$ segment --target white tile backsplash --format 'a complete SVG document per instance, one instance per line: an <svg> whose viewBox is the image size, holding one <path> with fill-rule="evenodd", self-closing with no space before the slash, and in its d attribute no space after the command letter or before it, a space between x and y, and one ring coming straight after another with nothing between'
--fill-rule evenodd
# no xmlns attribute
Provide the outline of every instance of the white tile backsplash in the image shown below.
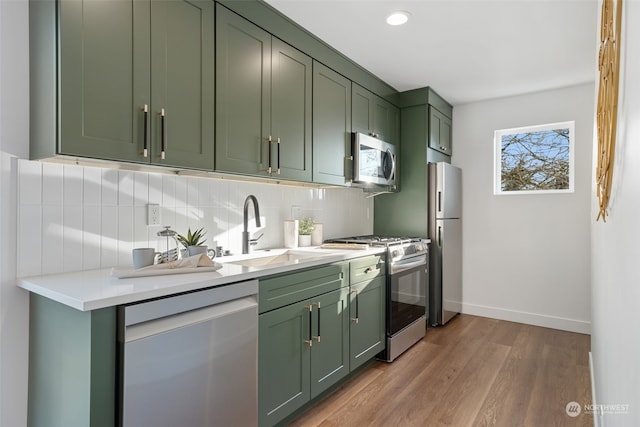
<svg viewBox="0 0 640 427"><path fill-rule="evenodd" d="M131 250L135 247L156 247L156 234L162 226L147 226L147 203L161 204L161 223L181 233L201 227L207 231L207 245L217 244L236 253L240 253L244 199L251 193L259 200L262 228L256 231L252 205L249 217L249 231L264 233L257 248L281 247L283 243L283 220L292 218L292 206L299 207L294 210L298 216L312 216L316 222L324 223L324 238L371 233L373 228L373 202L361 190L344 188L322 189L189 176L66 165L19 160L19 176L18 273L22 276L131 265Z"/></svg>
<svg viewBox="0 0 640 427"><path fill-rule="evenodd" d="M42 205L55 205L62 206L63 200L63 164L47 163L42 163L42 178L38 177L42 184ZM30 188L29 184L26 189Z"/></svg>

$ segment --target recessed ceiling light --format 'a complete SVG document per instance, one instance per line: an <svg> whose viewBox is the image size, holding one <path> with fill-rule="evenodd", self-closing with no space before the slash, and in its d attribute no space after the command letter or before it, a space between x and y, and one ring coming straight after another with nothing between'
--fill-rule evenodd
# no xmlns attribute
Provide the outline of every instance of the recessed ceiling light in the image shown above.
<svg viewBox="0 0 640 427"><path fill-rule="evenodd" d="M388 16L386 20L386 22L390 25L396 26L405 24L408 21L409 17L409 12L403 11L396 11Z"/></svg>

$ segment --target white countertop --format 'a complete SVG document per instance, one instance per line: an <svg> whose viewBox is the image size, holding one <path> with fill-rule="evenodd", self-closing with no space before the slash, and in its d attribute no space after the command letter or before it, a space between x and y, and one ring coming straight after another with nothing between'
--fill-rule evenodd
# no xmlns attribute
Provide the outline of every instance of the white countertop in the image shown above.
<svg viewBox="0 0 640 427"><path fill-rule="evenodd" d="M227 263L242 259L278 255L284 253L287 249L278 249L258 251L250 255L215 258L223 267L215 271L119 279L111 275L112 268L18 278L18 286L27 290L82 311L88 311L216 286L226 285L237 282L324 264L357 258L385 252L385 248L371 248L364 250L342 250L311 247L309 248L296 248L295 251L303 251L318 255L317 258L304 259L294 264L283 264L271 266L250 267Z"/></svg>

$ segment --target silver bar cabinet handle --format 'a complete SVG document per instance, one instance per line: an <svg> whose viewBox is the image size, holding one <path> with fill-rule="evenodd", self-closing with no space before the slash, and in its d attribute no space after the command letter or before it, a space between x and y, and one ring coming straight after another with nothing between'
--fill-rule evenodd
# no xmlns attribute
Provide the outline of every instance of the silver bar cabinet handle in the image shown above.
<svg viewBox="0 0 640 427"><path fill-rule="evenodd" d="M321 340L320 326L321 322L320 312L321 306L320 302L318 302L314 304L316 304L318 309L317 312L317 336L313 337L319 344Z"/></svg>
<svg viewBox="0 0 640 427"><path fill-rule="evenodd" d="M281 142L279 136L276 141L277 147L277 165L276 174L280 174L281 173L280 164L280 147Z"/></svg>
<svg viewBox="0 0 640 427"><path fill-rule="evenodd" d="M165 122L166 118L165 109L163 108L160 113L161 119L161 153L160 157L164 160L165 159L166 143L166 124Z"/></svg>
<svg viewBox="0 0 640 427"><path fill-rule="evenodd" d="M144 117L143 126L143 157L147 158L148 156L148 112L149 114L148 104L144 104L143 109L142 107Z"/></svg>
<svg viewBox="0 0 640 427"><path fill-rule="evenodd" d="M358 295L358 291L359 290L355 289L351 291L351 293L355 293L355 317L350 319L356 324L360 323L359 322L359 312Z"/></svg>
<svg viewBox="0 0 640 427"><path fill-rule="evenodd" d="M271 174L272 172L272 143L273 143L271 134L270 136L269 134L267 141L269 143L268 148L268 164L267 173Z"/></svg>
<svg viewBox="0 0 640 427"><path fill-rule="evenodd" d="M309 320L309 326L308 335L309 339L307 340L302 340L310 346L308 347L312 347L313 342L312 333L312 316L313 306L312 304L307 307L309 311L309 317L308 322Z"/></svg>

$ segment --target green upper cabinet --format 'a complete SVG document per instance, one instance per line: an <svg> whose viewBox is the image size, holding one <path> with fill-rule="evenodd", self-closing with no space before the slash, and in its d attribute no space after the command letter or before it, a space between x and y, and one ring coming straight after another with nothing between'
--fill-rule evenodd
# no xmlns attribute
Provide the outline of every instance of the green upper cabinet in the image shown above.
<svg viewBox="0 0 640 427"><path fill-rule="evenodd" d="M353 82L352 87L352 131L367 134L393 144L397 143L399 139L399 109L389 102Z"/></svg>
<svg viewBox="0 0 640 427"><path fill-rule="evenodd" d="M272 139L276 141L273 147L276 151L275 156L276 174L281 177L302 181L311 181L312 175L312 59L289 45L274 37L272 41L272 78L271 131Z"/></svg>
<svg viewBox="0 0 640 427"><path fill-rule="evenodd" d="M227 172L277 177L305 181L311 181L311 153L312 59L236 14L218 4L216 28L217 93L216 136L216 170Z"/></svg>
<svg viewBox="0 0 640 427"><path fill-rule="evenodd" d="M315 60L313 66L313 181L317 183L336 185L344 185L350 181L352 176L351 129L351 81Z"/></svg>
<svg viewBox="0 0 640 427"><path fill-rule="evenodd" d="M74 1L62 0L57 3L59 10L59 69L48 74L46 70L35 70L32 74L32 82L38 102L42 101L43 88L49 78L58 79L58 139L51 144L57 148L41 147L57 133L48 134L47 119L40 120L46 112L43 106L32 107L34 130L32 157L62 154L72 156L139 162L200 169L212 169L214 151L214 3L208 0L166 2L161 0ZM32 2L32 57L45 54L33 63L37 67L53 59L43 51L50 15L56 9L43 2Z"/></svg>
<svg viewBox="0 0 640 427"><path fill-rule="evenodd" d="M151 163L211 170L214 164L214 113L215 99L214 88L215 8L212 0L180 0L176 1L154 0L151 4L151 56L152 60L151 83L152 94L151 125Z"/></svg>
<svg viewBox="0 0 640 427"><path fill-rule="evenodd" d="M376 197L374 201L374 233L384 235L407 235L428 238L427 222L424 216L413 214L417 212L426 212L428 207L427 198L428 186L427 163L441 161L450 162L452 149L451 132L453 107L430 88L421 88L401 93L398 98L401 111L401 139L399 160L399 179L402 185L400 193L386 194Z"/></svg>
<svg viewBox="0 0 640 427"><path fill-rule="evenodd" d="M452 122L451 118L442 113L433 106L429 106L429 148L433 149L450 156L452 155L451 139L452 127Z"/></svg>

